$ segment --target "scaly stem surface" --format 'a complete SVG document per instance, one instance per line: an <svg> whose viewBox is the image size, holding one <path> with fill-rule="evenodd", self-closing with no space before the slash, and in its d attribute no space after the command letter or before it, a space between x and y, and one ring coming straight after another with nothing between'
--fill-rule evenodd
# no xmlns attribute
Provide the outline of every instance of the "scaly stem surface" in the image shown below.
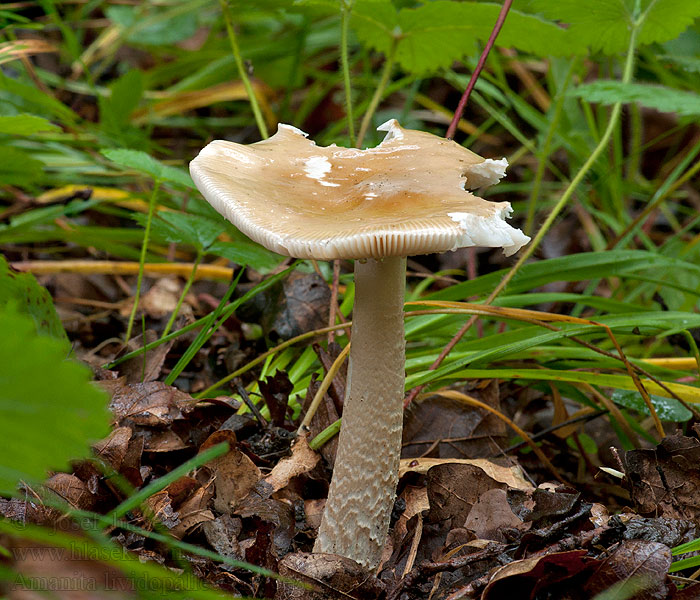
<svg viewBox="0 0 700 600"><path fill-rule="evenodd" d="M355 262L355 298L347 389L338 448L330 490L314 552L340 554L371 569L378 565L386 538L398 480L398 471L401 446L405 351L404 328L405 258L392 257L377 261Z"/></svg>

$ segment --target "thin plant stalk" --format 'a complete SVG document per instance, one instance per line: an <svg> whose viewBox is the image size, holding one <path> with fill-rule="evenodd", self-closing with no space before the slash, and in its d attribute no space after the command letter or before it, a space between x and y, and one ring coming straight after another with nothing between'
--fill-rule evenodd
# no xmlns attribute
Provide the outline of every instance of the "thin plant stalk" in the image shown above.
<svg viewBox="0 0 700 600"><path fill-rule="evenodd" d="M350 76L348 49L348 38L349 24L353 0L345 0L341 2L342 15L340 48L341 52L341 62L343 75L345 98L345 104L347 124L349 140L351 146L355 146L355 139L354 118L352 102L352 92Z"/></svg>
<svg viewBox="0 0 700 600"><path fill-rule="evenodd" d="M559 123L567 90L572 79L573 73L578 61L574 59L571 62L561 89L558 94L553 107L551 120L545 137L538 153L538 163L530 194L528 200L526 222L524 227L524 231L527 236L531 232L536 212L536 207L549 153L550 146Z"/></svg>
<svg viewBox="0 0 700 600"><path fill-rule="evenodd" d="M356 147L361 147L374 115L384 94L389 81L394 64L397 45L397 39L394 38L390 49L385 61L379 83L377 86L366 111L363 116L357 140Z"/></svg>
<svg viewBox="0 0 700 600"><path fill-rule="evenodd" d="M228 2L228 0L220 0L220 4L225 22L229 40L235 61L242 81L249 99L256 123L262 138L265 139L269 137L268 130L265 122L254 90L251 83L241 55Z"/></svg>
<svg viewBox="0 0 700 600"><path fill-rule="evenodd" d="M148 245L152 220L155 209L157 196L161 183L160 179L156 179L150 199L146 223L139 261L139 269L137 277L137 281L133 304L128 323L125 339L125 345L130 340L134 322L139 303L144 270L144 266Z"/></svg>
<svg viewBox="0 0 700 600"><path fill-rule="evenodd" d="M484 66L489 54L502 27L512 4L513 0L504 0L503 5L475 69L461 98L452 120L448 128L446 135L447 139L452 139L456 132L459 121L463 114L472 91Z"/></svg>
<svg viewBox="0 0 700 600"><path fill-rule="evenodd" d="M314 416L322 400L329 388L334 378L342 366L350 350L351 345L349 342L335 360L325 376L314 397L298 430L298 433L302 433L305 429L309 427Z"/></svg>
<svg viewBox="0 0 700 600"><path fill-rule="evenodd" d="M185 297L187 294L193 282L199 265L203 257L203 250L198 250L191 272L187 280L173 312L163 332L162 337L168 335L173 326Z"/></svg>

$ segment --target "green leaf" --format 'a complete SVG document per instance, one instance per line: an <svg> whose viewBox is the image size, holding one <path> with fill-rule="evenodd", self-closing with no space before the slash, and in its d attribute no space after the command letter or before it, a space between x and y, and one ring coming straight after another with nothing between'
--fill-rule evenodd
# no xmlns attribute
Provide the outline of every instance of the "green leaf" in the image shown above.
<svg viewBox="0 0 700 600"><path fill-rule="evenodd" d="M397 13L391 3L378 0L364 0L353 7L353 27L362 43L387 55L395 37L397 41L396 58L403 68L411 73L420 74L448 67L454 62L474 53L476 41L487 41L501 8L499 4L472 2L454 2L446 0L437 0L416 8L404 8ZM521 50L544 56L570 55L582 51L583 47L563 28L542 18L511 9L498 39L499 46L512 46Z"/></svg>
<svg viewBox="0 0 700 600"><path fill-rule="evenodd" d="M231 243L221 242L216 242L208 248L208 253L223 257L239 265L248 266L263 274L268 272L275 268L284 258L275 253L271 252L260 246L251 242L246 242L236 241Z"/></svg>
<svg viewBox="0 0 700 600"><path fill-rule="evenodd" d="M33 158L27 153L21 150L7 146L0 146L0 184L5 184L23 186L35 182L43 176L43 170L44 164L40 161Z"/></svg>
<svg viewBox="0 0 700 600"><path fill-rule="evenodd" d="M19 135L29 135L42 132L53 132L60 131L60 127L55 125L46 119L35 115L25 114L20 115L4 116L0 116L0 133L4 134Z"/></svg>
<svg viewBox="0 0 700 600"><path fill-rule="evenodd" d="M177 168L165 165L144 152L130 149L104 149L100 152L110 160L120 166L128 169L132 169L151 176L155 179L168 182L182 187L194 189L194 184L189 174Z"/></svg>
<svg viewBox="0 0 700 600"><path fill-rule="evenodd" d="M128 30L127 39L130 43L145 45L154 45L173 44L193 36L198 26L198 20L191 10L183 14L176 5L175 9L159 11L154 10L149 14L144 14L144 9L149 3L135 6L113 5L108 7L105 12L108 18Z"/></svg>
<svg viewBox="0 0 700 600"><path fill-rule="evenodd" d="M37 332L48 335L67 343L68 339L59 317L54 307L52 299L48 291L38 283L32 273L21 273L12 269L2 255L0 255L0 307L11 305L18 311L32 318Z"/></svg>
<svg viewBox="0 0 700 600"><path fill-rule="evenodd" d="M79 120L77 114L60 102L36 88L22 83L10 77L6 76L0 72L0 113L9 114L7 108L14 107L15 111L45 113L66 122L74 123Z"/></svg>
<svg viewBox="0 0 700 600"><path fill-rule="evenodd" d="M137 108L143 93L143 77L141 71L133 68L109 86L110 96L103 96L99 97L100 115L100 120L112 127L118 127L126 125L132 112Z"/></svg>
<svg viewBox="0 0 700 600"><path fill-rule="evenodd" d="M153 219L151 233L154 239L177 243L187 243L201 250L207 249L225 229L225 225L222 219L218 221L196 215L162 211ZM147 222L145 215L134 215L134 219L143 225Z"/></svg>
<svg viewBox="0 0 700 600"><path fill-rule="evenodd" d="M674 64L678 67L690 73L700 73L700 57L676 55L664 55L659 57L659 60L663 62L670 62Z"/></svg>
<svg viewBox="0 0 700 600"><path fill-rule="evenodd" d="M581 85L570 91L569 95L579 97L593 103L612 104L619 102L627 103L636 102L646 107L655 109L662 112L673 112L679 115L690 116L700 115L700 95L692 92L678 90L659 85L652 85L636 83L624 83L619 81L599 80L594 82Z"/></svg>
<svg viewBox="0 0 700 600"><path fill-rule="evenodd" d="M593 51L600 50L608 54L622 53L628 48L632 29L638 24L637 44L642 45L674 39L700 16L700 2L684 0L640 0L640 17L634 15L634 6L637 0L562 0L555 2L548 0L534 0L532 4L534 9L539 11L547 17L568 24L570 35L580 43L590 46Z"/></svg>
<svg viewBox="0 0 700 600"><path fill-rule="evenodd" d="M654 395L650 395L651 401L660 420L679 423L688 421L694 415L677 400L673 398L668 398ZM618 390L613 391L612 400L619 405L632 409L641 414L650 415L650 412L640 393L632 390Z"/></svg>
<svg viewBox="0 0 700 600"><path fill-rule="evenodd" d="M0 454L0 493L12 493L20 480L40 481L48 471L67 468L69 460L88 456L90 443L108 434L110 421L105 394L90 383L90 370L84 366L66 358L65 344L46 336L36 334L35 324L27 317L3 306L0 310L0 329L3 333L3 342L0 347L0 437L3 441L3 450Z"/></svg>
<svg viewBox="0 0 700 600"><path fill-rule="evenodd" d="M638 250L616 250L574 254L523 265L517 277L505 288L509 294L528 292L535 288L556 281L580 281L611 276L630 276L655 268L663 269L666 273L681 272L696 275L700 274L700 266L691 262L681 260L650 252ZM461 300L466 297L488 293L497 285L507 272L503 270L478 277L472 280L451 286L435 293L427 295L424 299L439 300ZM661 284L671 285L660 275L656 280Z"/></svg>

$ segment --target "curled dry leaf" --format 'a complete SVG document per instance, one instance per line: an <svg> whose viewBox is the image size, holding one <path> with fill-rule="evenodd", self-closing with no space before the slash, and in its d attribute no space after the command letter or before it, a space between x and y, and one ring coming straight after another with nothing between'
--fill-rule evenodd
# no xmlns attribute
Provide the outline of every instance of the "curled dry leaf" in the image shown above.
<svg viewBox="0 0 700 600"><path fill-rule="evenodd" d="M93 448L98 457L110 464L115 471L119 472L128 450L130 440L133 432L131 427L116 427L107 438L96 443Z"/></svg>
<svg viewBox="0 0 700 600"><path fill-rule="evenodd" d="M585 549L575 551L556 553L514 561L500 568L494 573L482 594L481 600L501 600L505 598L535 598L537 593L574 577L598 562L594 559L587 558Z"/></svg>
<svg viewBox="0 0 700 600"><path fill-rule="evenodd" d="M511 541L504 535L507 530L514 529L525 529L530 526L525 524L512 511L509 503L506 490L495 488L482 493L470 510L464 525L466 529L470 531L479 539L491 540L501 542Z"/></svg>
<svg viewBox="0 0 700 600"><path fill-rule="evenodd" d="M250 493L262 477L260 470L247 455L238 448L235 434L230 430L221 430L212 434L199 449L203 450L226 441L229 445L229 452L209 462L206 467L213 474L215 487L214 508L220 513L229 514L239 501Z"/></svg>
<svg viewBox="0 0 700 600"><path fill-rule="evenodd" d="M182 419L183 415L192 411L196 402L189 395L161 382L152 382L128 384L122 379L115 381L109 381L101 382L102 387L112 394L109 408L119 421L128 419L135 424L145 426L168 426L178 419Z"/></svg>
<svg viewBox="0 0 700 600"><path fill-rule="evenodd" d="M291 456L285 458L279 461L269 474L257 485L255 490L258 495L264 498L269 496L287 486L293 478L308 472L312 470L318 463L320 455L310 448L306 436L299 436L293 444Z"/></svg>
<svg viewBox="0 0 700 600"><path fill-rule="evenodd" d="M672 587L666 575L671 564L671 550L662 544L640 540L624 540L610 556L603 561L583 586L589 598L614 586L619 587L619 594L631 600L664 600L669 597Z"/></svg>
<svg viewBox="0 0 700 600"><path fill-rule="evenodd" d="M507 484L510 487L523 490L530 490L534 489L532 485L525 478L521 469L516 465L504 466L493 461L485 459L423 458L408 458L400 460L399 475L401 477L410 472L421 474L427 473L429 469L437 465L456 464L471 465L478 468L496 481Z"/></svg>
<svg viewBox="0 0 700 600"><path fill-rule="evenodd" d="M306 588L279 581L275 600L377 600L385 595L383 583L357 563L347 558L338 555L322 554L292 553L286 556L279 562L279 571L282 576L305 584Z"/></svg>
<svg viewBox="0 0 700 600"><path fill-rule="evenodd" d="M697 492L700 488L700 440L678 434L664 438L655 449L643 449L628 451L620 458L627 478L623 481L629 487L630 495L639 514L691 520L700 525L700 496Z"/></svg>
<svg viewBox="0 0 700 600"><path fill-rule="evenodd" d="M93 508L95 499L93 495L89 490L87 484L74 475L63 473L56 473L45 483L45 487L50 490L74 508L82 510L89 510Z"/></svg>

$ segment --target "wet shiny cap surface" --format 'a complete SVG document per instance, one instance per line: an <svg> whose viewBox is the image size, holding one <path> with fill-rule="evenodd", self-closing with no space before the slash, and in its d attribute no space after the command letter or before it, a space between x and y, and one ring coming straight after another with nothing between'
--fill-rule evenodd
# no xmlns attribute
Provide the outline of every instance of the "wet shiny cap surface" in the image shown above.
<svg viewBox="0 0 700 600"><path fill-rule="evenodd" d="M506 160L484 159L454 142L425 132L403 129L394 119L377 128L388 133L376 148L361 150L334 146L319 147L300 130L288 125L279 125L277 133L266 140L249 145L217 140L206 146L190 164L190 170L197 187L214 208L250 238L276 253L299 258L331 259L342 258L377 258L442 252L468 246L502 247L509 256L529 241L528 237L504 221L511 211L510 203L486 201L467 191L495 183L505 174Z"/></svg>

